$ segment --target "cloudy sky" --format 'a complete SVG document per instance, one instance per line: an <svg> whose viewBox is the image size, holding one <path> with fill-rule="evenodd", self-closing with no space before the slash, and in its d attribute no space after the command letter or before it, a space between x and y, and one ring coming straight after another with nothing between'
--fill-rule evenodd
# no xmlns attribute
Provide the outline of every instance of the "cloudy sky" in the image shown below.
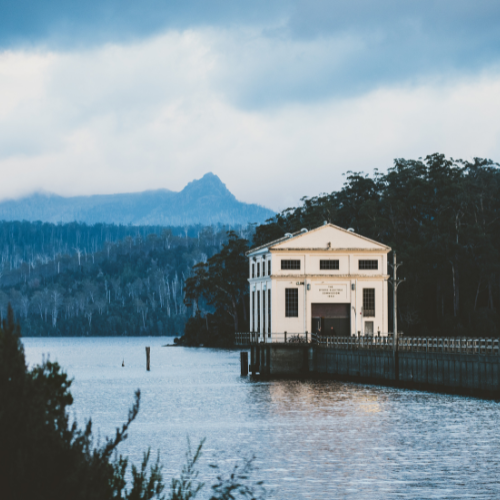
<svg viewBox="0 0 500 500"><path fill-rule="evenodd" d="M496 0L345 0L140 0L0 0L0 200L42 190L66 195L123 192L160 188L176 189L212 170L239 199L279 210L298 203L300 198L338 189L347 170L370 172L389 169L395 157L415 158L436 152L459 158L487 157L500 162L500 2Z"/></svg>

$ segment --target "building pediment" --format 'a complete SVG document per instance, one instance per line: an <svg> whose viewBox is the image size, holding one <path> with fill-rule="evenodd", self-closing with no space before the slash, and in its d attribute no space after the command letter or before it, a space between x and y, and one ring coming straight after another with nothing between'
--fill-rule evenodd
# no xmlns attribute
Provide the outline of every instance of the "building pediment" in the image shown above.
<svg viewBox="0 0 500 500"><path fill-rule="evenodd" d="M295 251L299 252L304 251L333 250L345 252L368 251L388 253L391 249L387 246L366 237L332 224L326 224L310 231L303 230L292 234L286 235L282 238L253 249L248 252L249 255L260 252L264 249L272 251Z"/></svg>

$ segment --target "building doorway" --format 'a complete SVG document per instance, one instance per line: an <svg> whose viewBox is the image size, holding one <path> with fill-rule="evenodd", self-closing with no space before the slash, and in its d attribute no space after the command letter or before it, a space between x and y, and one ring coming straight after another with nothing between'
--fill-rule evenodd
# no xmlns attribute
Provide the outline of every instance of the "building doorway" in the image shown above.
<svg viewBox="0 0 500 500"><path fill-rule="evenodd" d="M314 333L327 336L350 336L351 332L350 317L350 304L313 303L311 306L311 314L312 320L311 331Z"/></svg>

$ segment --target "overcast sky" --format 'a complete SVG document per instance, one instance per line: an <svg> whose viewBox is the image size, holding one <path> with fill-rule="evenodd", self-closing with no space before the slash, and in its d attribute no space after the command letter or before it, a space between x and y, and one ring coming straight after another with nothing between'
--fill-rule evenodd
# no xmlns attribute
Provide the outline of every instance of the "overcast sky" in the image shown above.
<svg viewBox="0 0 500 500"><path fill-rule="evenodd" d="M438 152L457 158L487 157L500 162L500 2L496 0L345 0L244 0L85 0L0 0L0 198L10 198L40 190L66 195L125 192L159 188L181 190L186 183L210 171L218 175L237 198L279 210L299 203L300 198L338 189L343 183L342 173L351 170L372 173L374 168L386 171L396 157L415 158Z"/></svg>

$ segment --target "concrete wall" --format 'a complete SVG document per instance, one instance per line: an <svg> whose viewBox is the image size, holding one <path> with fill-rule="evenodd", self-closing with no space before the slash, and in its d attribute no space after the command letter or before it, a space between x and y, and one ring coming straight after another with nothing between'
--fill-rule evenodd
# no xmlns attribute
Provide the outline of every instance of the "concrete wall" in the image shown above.
<svg viewBox="0 0 500 500"><path fill-rule="evenodd" d="M298 378L314 375L363 381L367 383L385 383L401 387L463 393L478 396L500 398L500 356L476 354L409 352L399 352L395 354L389 350L351 350L319 347L308 344L260 344L251 346L251 372L269 376L294 376Z"/></svg>
<svg viewBox="0 0 500 500"><path fill-rule="evenodd" d="M361 379L366 382L385 382L404 387L459 392L474 395L482 395L490 397L500 397L500 357L492 355L445 353L399 352L395 355L390 351L364 350L347 350L328 348L315 348L315 358L314 371L318 374L327 374Z"/></svg>
<svg viewBox="0 0 500 500"><path fill-rule="evenodd" d="M499 372L500 357L492 355L445 353L405 352L399 352L399 381L401 382L419 385L427 385L438 388L440 387L487 392L497 392L500 396L500 381Z"/></svg>
<svg viewBox="0 0 500 500"><path fill-rule="evenodd" d="M309 371L308 362L308 351L303 348L299 347L286 346L286 348L282 348L271 346L270 349L270 375L292 375L298 372L300 373Z"/></svg>
<svg viewBox="0 0 500 500"><path fill-rule="evenodd" d="M369 378L375 381L395 381L395 368L393 355L392 351L345 350L341 349L325 348L315 348L314 357L314 372L320 374L325 374L354 377Z"/></svg>
<svg viewBox="0 0 500 500"><path fill-rule="evenodd" d="M250 371L255 374L256 373L267 376L296 376L303 375L313 369L313 348L307 345L295 344L282 345L274 344L266 344L263 343L251 346L250 361Z"/></svg>

